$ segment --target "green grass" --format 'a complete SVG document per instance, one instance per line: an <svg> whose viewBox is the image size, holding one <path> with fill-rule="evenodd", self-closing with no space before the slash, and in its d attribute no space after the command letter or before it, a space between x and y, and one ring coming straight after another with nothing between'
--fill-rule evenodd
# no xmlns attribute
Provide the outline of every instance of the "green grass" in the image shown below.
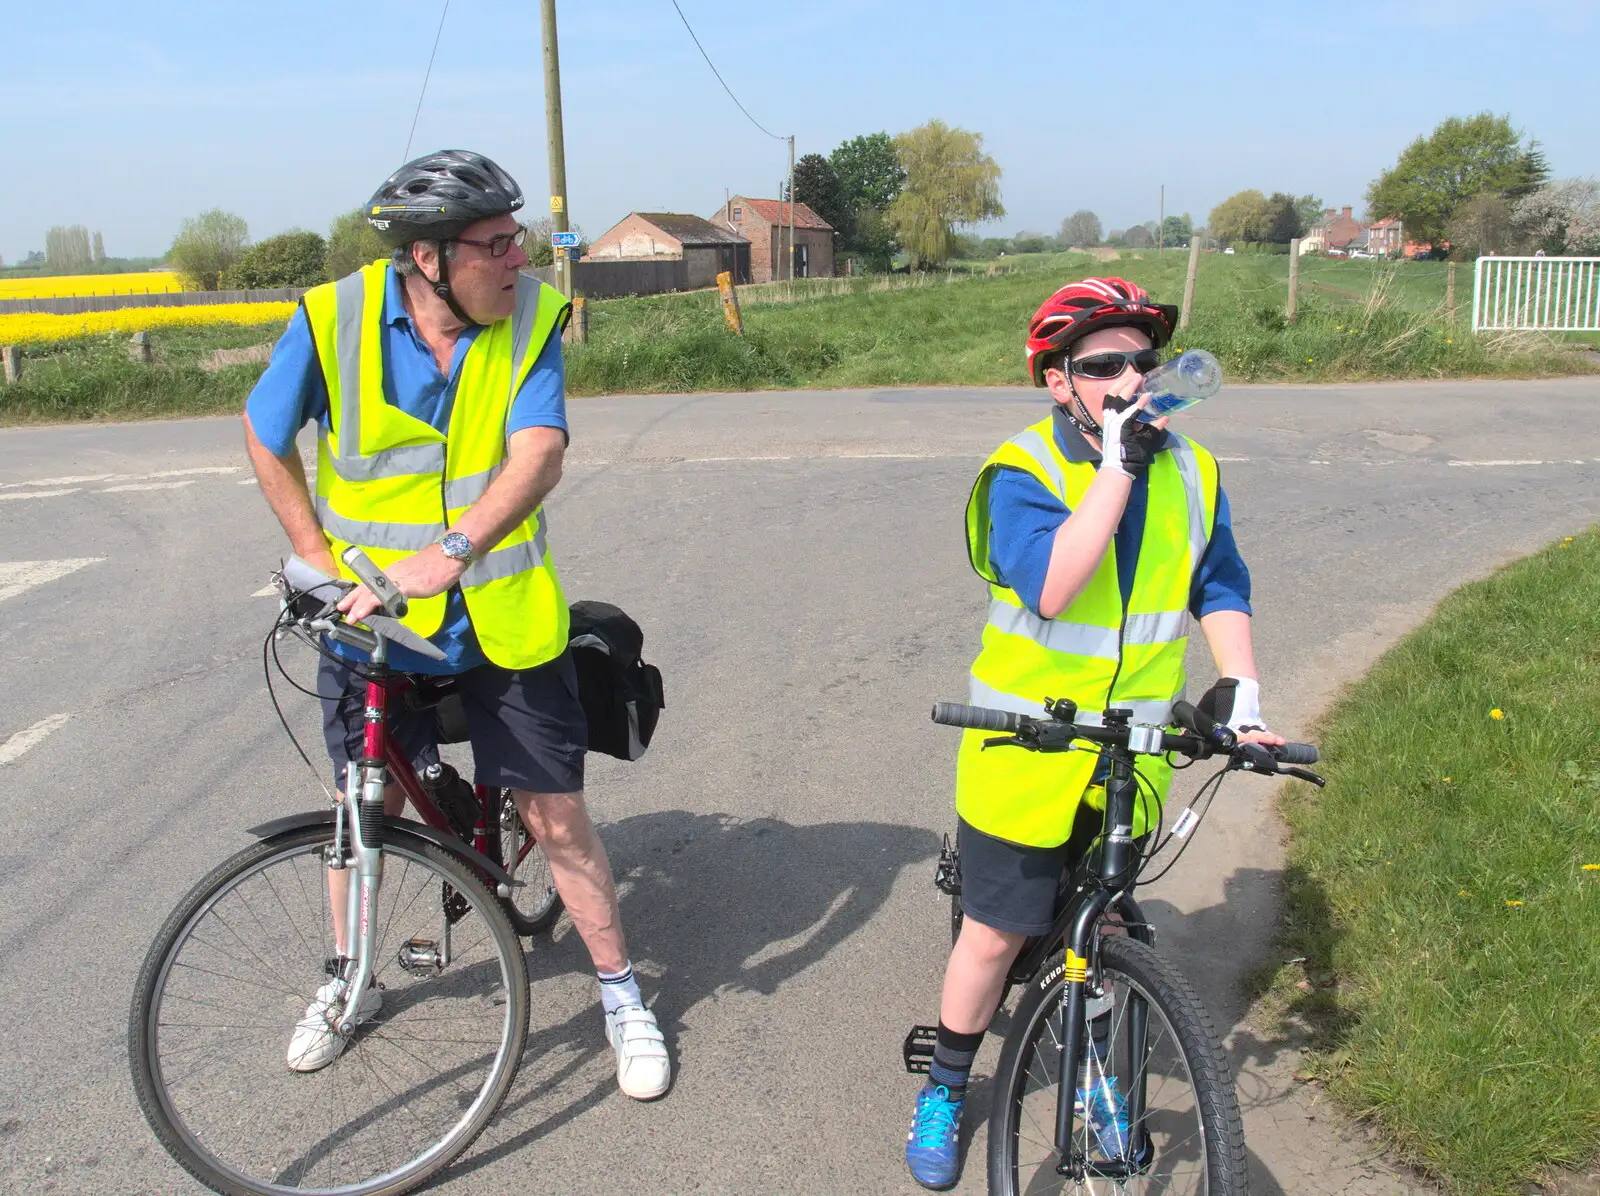
<svg viewBox="0 0 1600 1196"><path fill-rule="evenodd" d="M1263 1012L1308 1026L1314 1046L1304 1069L1380 1130L1402 1154L1462 1193L1486 1196L1522 1192L1524 1182L1555 1169L1584 1166L1600 1152L1600 872L1600 809L1600 532L1556 544L1447 599L1428 623L1387 654L1330 712L1320 737L1329 785L1321 793L1297 786L1284 801L1291 832L1284 953L1303 959L1264 979Z"/></svg>

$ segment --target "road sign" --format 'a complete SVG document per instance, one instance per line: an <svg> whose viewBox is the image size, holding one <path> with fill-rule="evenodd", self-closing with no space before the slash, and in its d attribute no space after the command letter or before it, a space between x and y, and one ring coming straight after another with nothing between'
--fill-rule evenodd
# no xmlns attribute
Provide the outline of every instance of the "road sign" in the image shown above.
<svg viewBox="0 0 1600 1196"><path fill-rule="evenodd" d="M580 234L574 231L552 231L551 236L551 243L553 247L563 247L568 248L577 247L580 243Z"/></svg>

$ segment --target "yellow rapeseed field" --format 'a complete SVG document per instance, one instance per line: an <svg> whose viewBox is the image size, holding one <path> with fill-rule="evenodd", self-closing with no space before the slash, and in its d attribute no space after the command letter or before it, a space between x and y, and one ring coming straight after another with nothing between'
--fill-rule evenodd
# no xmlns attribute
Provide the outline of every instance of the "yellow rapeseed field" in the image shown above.
<svg viewBox="0 0 1600 1196"><path fill-rule="evenodd" d="M181 292L184 288L177 275L171 272L153 272L20 278L0 278L0 299L15 299Z"/></svg>
<svg viewBox="0 0 1600 1196"><path fill-rule="evenodd" d="M44 314L0 314L0 344L20 344L63 340L81 336L119 332L129 333L167 328L220 324L252 325L279 322L286 324L297 305L291 301L275 302L195 305L171 307L142 307L68 315Z"/></svg>

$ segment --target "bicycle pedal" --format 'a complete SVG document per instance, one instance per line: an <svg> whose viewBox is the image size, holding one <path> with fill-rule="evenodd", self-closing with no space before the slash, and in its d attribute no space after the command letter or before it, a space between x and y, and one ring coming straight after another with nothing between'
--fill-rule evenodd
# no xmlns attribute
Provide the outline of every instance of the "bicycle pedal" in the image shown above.
<svg viewBox="0 0 1600 1196"><path fill-rule="evenodd" d="M399 951L397 961L403 970L413 975L429 974L438 975L444 970L443 958L436 941L413 937Z"/></svg>
<svg viewBox="0 0 1600 1196"><path fill-rule="evenodd" d="M935 885L942 892L951 896L959 896L962 891L959 851L951 842L950 837L947 832L943 838L943 842L936 866Z"/></svg>
<svg viewBox="0 0 1600 1196"><path fill-rule="evenodd" d="M903 1055L905 1070L911 1074L928 1074L932 1063L938 1027L925 1025L914 1025L908 1033L903 1044Z"/></svg>

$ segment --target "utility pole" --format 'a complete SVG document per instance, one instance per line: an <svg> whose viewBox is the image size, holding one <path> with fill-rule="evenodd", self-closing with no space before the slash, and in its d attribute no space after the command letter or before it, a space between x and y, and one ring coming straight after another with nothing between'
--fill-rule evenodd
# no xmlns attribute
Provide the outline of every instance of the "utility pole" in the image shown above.
<svg viewBox="0 0 1600 1196"><path fill-rule="evenodd" d="M569 231L569 221L564 154L564 142L557 39L556 0L541 0L544 79L546 104L551 219L553 230L559 232ZM570 259L564 247L554 250L553 264L557 288L570 300L573 296L573 283Z"/></svg>
<svg viewBox="0 0 1600 1196"><path fill-rule="evenodd" d="M1164 183L1160 188L1160 201L1158 221L1158 255L1159 257L1164 247Z"/></svg>
<svg viewBox="0 0 1600 1196"><path fill-rule="evenodd" d="M1190 243L1190 252L1178 329L1185 329L1191 321L1197 270L1200 251L1200 238L1191 232Z"/></svg>
<svg viewBox="0 0 1600 1196"><path fill-rule="evenodd" d="M794 185L795 151L795 135L789 135L789 177L788 188L789 210L789 281L793 281L795 277L795 219L794 206L795 202Z"/></svg>

